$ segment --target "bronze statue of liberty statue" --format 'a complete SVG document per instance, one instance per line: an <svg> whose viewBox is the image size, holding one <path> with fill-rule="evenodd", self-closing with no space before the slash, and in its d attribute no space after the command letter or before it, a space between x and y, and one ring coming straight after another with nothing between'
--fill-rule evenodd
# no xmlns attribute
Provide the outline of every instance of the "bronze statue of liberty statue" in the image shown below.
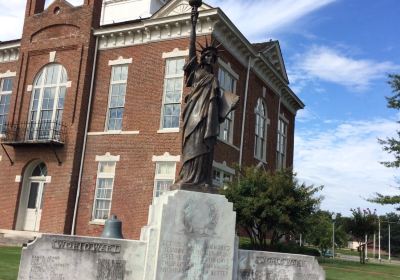
<svg viewBox="0 0 400 280"><path fill-rule="evenodd" d="M199 44L200 48L200 60L199 62L196 53L196 25L199 14L197 10L202 1L189 1L193 8L191 16L192 24L189 52L189 60L184 67L186 82L186 86L191 88L191 92L185 99L186 105L182 114L183 127L182 144L182 150L183 164L180 174L180 179L170 189L178 189L207 192L212 190L212 170L214 154L214 148L217 142L217 138L219 134L220 124L224 121L226 117L236 106L239 99L235 94L225 92L222 96L219 86L219 82L213 70L218 58L218 47L214 41L209 45L206 39L206 47Z"/></svg>

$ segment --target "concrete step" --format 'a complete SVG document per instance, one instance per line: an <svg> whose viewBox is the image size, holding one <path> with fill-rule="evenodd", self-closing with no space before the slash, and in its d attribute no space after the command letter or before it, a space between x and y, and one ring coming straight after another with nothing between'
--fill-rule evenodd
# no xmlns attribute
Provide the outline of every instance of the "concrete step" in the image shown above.
<svg viewBox="0 0 400 280"><path fill-rule="evenodd" d="M37 237L41 236L41 233L37 232L19 231L8 230L4 230L0 229L0 245L5 246L21 246L33 240Z"/></svg>

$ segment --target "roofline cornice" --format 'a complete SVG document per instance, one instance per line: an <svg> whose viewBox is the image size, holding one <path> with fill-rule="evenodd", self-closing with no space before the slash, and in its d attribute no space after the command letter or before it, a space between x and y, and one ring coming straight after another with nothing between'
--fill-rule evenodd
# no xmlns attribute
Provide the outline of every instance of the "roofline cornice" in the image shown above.
<svg viewBox="0 0 400 280"><path fill-rule="evenodd" d="M137 29L143 29L146 27L148 27L177 22L181 22L190 20L190 16L187 14L180 15L176 15L165 18L146 18L141 21L128 24L121 23L121 25L116 25L114 26L101 28L94 30L94 35L97 36L109 34L113 33L124 32ZM200 13L199 18L202 18L210 16L217 15L215 7L214 9L202 11L198 12Z"/></svg>
<svg viewBox="0 0 400 280"><path fill-rule="evenodd" d="M292 90L289 86L287 81L274 67L270 61L266 58L264 54L256 51L252 45L242 33L238 29L226 15L221 9L217 8L218 13L225 25L229 27L238 38L243 42L246 47L249 54L254 61L254 65L256 65L257 60L267 66L269 71L273 73L275 77L273 82L274 84L278 83L281 90L275 87L275 91L278 95L291 100L289 100L284 104L293 108L295 109L291 111L295 114L297 110L302 109L306 106L300 99ZM264 75L254 66L254 68L261 79L268 84L268 80L263 77ZM246 65L244 62L243 64L245 67ZM275 81L277 77L278 81Z"/></svg>
<svg viewBox="0 0 400 280"><path fill-rule="evenodd" d="M304 108L304 104L289 87L288 82L274 67L264 54L257 51L248 40L232 22L220 8L214 8L206 10L199 11L199 21L208 22L207 29L198 34L199 36L213 33L215 35L219 34L218 31L219 27L226 28L236 37L235 42L239 43L241 51L235 56L246 68L249 57L253 60L254 70L259 78L272 88L276 94L286 99L285 104L291 107L291 111L295 114L297 110ZM104 49L109 49L127 46L130 44L125 44L126 36L131 38L132 46L136 40L136 32L140 34L141 38L138 44L152 41L163 40L161 33L163 28L167 27L170 28L176 25L190 27L190 13L178 15L158 18L149 18L136 22L105 27L93 31L94 35L102 38L107 42L104 46L100 43L99 48ZM185 28L184 32L180 26L181 32L179 37L171 37L171 33L166 39L175 39L189 36ZM117 44L118 36L123 38L124 45ZM113 43L109 43L107 37L112 37ZM143 37L146 34L147 39ZM153 33L158 34L154 36Z"/></svg>
<svg viewBox="0 0 400 280"><path fill-rule="evenodd" d="M20 41L16 42L14 41L9 43L7 42L1 42L0 45L0 50L12 49L19 48L21 45Z"/></svg>
<svg viewBox="0 0 400 280"><path fill-rule="evenodd" d="M20 41L14 40L12 41L6 42L2 42L0 45L0 63L4 63L13 62L17 61L19 59L20 47L21 46Z"/></svg>

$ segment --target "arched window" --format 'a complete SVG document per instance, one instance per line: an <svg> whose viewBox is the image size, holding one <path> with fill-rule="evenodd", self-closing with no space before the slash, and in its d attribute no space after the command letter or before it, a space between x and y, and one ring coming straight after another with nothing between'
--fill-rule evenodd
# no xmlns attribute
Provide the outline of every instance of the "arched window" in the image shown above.
<svg viewBox="0 0 400 280"><path fill-rule="evenodd" d="M65 68L59 64L50 64L43 68L37 75L35 79L32 93L30 110L28 124L28 140L47 139L52 139L56 138L60 131L64 106L64 101L68 79Z"/></svg>
<svg viewBox="0 0 400 280"><path fill-rule="evenodd" d="M255 157L258 159L266 161L266 121L267 123L266 109L265 105L261 98L259 98L255 109L256 118L255 127Z"/></svg>
<svg viewBox="0 0 400 280"><path fill-rule="evenodd" d="M42 162L38 164L35 168L32 173L32 177L38 177L47 176L47 166Z"/></svg>

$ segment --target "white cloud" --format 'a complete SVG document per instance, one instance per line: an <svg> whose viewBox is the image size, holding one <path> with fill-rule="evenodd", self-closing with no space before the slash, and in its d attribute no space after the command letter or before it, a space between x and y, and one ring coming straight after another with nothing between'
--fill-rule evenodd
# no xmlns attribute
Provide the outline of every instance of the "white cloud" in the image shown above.
<svg viewBox="0 0 400 280"><path fill-rule="evenodd" d="M400 69L400 66L394 64L388 61L379 62L368 59L355 59L332 48L324 46L312 46L306 53L298 56L293 66L291 77L295 88L300 89L308 82L312 82L316 80L320 80L338 84L346 87L352 90L359 91L366 90L371 85L372 81L385 77L387 73L395 70Z"/></svg>
<svg viewBox="0 0 400 280"><path fill-rule="evenodd" d="M265 39L273 37L273 33L288 27L295 22L298 23L299 20L309 14L325 6L339 0L245 0L208 0L207 3L217 7L221 7L244 34L252 40ZM24 12L26 0L0 0L0 7L1 11L0 20L0 26L11 26L14 28L0 28L0 40L7 40L21 37ZM83 0L68 0L71 4L78 5L82 4ZM46 6L50 4L53 0L47 0Z"/></svg>
<svg viewBox="0 0 400 280"><path fill-rule="evenodd" d="M392 159L389 155L382 150L382 146L378 144L377 139L393 135L398 128L398 124L394 120L378 119L370 121L355 121L343 122L325 131L310 130L297 132L295 139L295 169L300 180L312 184L325 186L323 193L325 198L322 204L323 209L349 214L350 208L359 207L377 209L381 212L393 211L394 207L389 206L385 207L367 202L364 198L371 198L376 191L386 194L398 194L400 190L396 189L395 177L399 172L385 167L378 162Z"/></svg>
<svg viewBox="0 0 400 280"><path fill-rule="evenodd" d="M0 41L3 41L21 38L22 34L23 23L26 3L26 0L14 0L10 1L6 0L0 0L0 26L3 26L0 29ZM68 0L71 4L76 5L81 5L83 2L83 0ZM46 0L46 7L53 2L52 0ZM4 28L8 26L10 28Z"/></svg>
<svg viewBox="0 0 400 280"><path fill-rule="evenodd" d="M294 23L306 15L339 0L254 0L242 1L234 0L210 0L206 2L214 6L221 7L222 9L247 37L254 39L265 39L266 37L270 38L272 34L285 28Z"/></svg>
<svg viewBox="0 0 400 280"><path fill-rule="evenodd" d="M15 39L21 38L23 22L25 8L26 2L25 0L16 0L10 1L4 0L0 0L0 25L3 28L0 28L0 41L10 40Z"/></svg>
<svg viewBox="0 0 400 280"><path fill-rule="evenodd" d="M307 122L317 119L319 117L316 114L307 108L305 108L299 111L298 112L296 116L296 121L304 123Z"/></svg>

